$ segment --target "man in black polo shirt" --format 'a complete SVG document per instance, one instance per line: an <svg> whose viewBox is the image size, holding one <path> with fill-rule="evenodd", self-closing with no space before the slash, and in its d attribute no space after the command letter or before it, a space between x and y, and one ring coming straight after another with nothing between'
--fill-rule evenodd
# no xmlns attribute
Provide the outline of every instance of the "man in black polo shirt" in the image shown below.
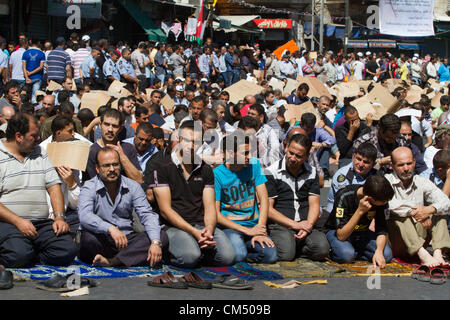
<svg viewBox="0 0 450 320"><path fill-rule="evenodd" d="M221 266L231 265L235 257L232 245L224 233L216 227L217 217L216 213L214 187L214 175L211 167L199 159L196 153L202 142L202 129L200 124L195 128L195 121L187 120L181 124L179 131L179 143L172 152L169 159L163 157L166 161L159 162L150 176L151 187L159 206L161 215L166 221L166 232L169 238L169 260L171 264L181 267L192 268L196 266L203 256L205 264Z"/></svg>
<svg viewBox="0 0 450 320"><path fill-rule="evenodd" d="M358 110L354 107L347 104L345 111L344 118L345 116L345 123L336 127L335 130L335 135L337 143L337 146L340 152L339 167L340 168L347 165L351 163L354 151L353 144L356 139L365 134L370 133L370 128L366 126L366 124L360 120Z"/></svg>
<svg viewBox="0 0 450 320"><path fill-rule="evenodd" d="M327 239L323 233L313 228L319 217L320 207L320 191L319 180L316 170L309 165L307 161L312 144L311 140L304 134L295 134L288 139L286 149L286 156L269 167L266 171L269 200L269 218L272 222L269 226L269 234L276 246L279 260L293 261L298 255L315 260L322 260L327 257L330 249Z"/></svg>
<svg viewBox="0 0 450 320"><path fill-rule="evenodd" d="M338 191L335 200L333 209L325 226L327 231L326 235L331 247L331 259L339 263L351 263L355 258L374 262L373 265L382 268L393 258L392 251L387 243L387 225L384 212L388 209L387 202L393 198L394 194L394 190L387 179L379 175L375 175L368 178L363 186L357 185L350 185ZM375 219L375 232L368 229L373 219Z"/></svg>
<svg viewBox="0 0 450 320"><path fill-rule="evenodd" d="M137 156L137 152L133 145L124 142L120 143L119 140L119 133L123 127L124 123L123 115L116 109L108 109L101 117L100 130L101 128L101 138L91 145L86 169L87 179L83 179L86 180L91 179L97 175L95 167L96 155L98 151L107 146L112 148L119 153L122 169L121 174L141 184L142 182L142 173Z"/></svg>

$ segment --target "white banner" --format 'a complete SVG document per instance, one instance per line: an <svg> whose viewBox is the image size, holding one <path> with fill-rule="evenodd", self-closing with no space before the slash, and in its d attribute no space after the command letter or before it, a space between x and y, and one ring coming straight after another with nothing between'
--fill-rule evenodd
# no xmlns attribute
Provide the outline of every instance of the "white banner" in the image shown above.
<svg viewBox="0 0 450 320"><path fill-rule="evenodd" d="M433 20L433 0L379 0L379 15L380 33L384 34L400 36L417 37L430 36L434 35Z"/></svg>

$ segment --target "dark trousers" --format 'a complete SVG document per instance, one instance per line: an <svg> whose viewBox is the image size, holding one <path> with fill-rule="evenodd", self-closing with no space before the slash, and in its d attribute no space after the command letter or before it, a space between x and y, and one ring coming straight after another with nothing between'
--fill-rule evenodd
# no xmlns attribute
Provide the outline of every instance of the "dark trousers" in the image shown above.
<svg viewBox="0 0 450 320"><path fill-rule="evenodd" d="M127 235L128 243L127 247L120 250L117 249L114 241L110 235L92 233L86 230L81 231L80 250L80 260L91 265L96 255L99 254L108 259L114 258L118 259L121 263L127 267L148 265L147 258L149 248L151 244L150 240L146 232L136 233L131 233ZM167 250L168 244L168 239L166 233L161 229L161 240L163 244L163 251Z"/></svg>
<svg viewBox="0 0 450 320"><path fill-rule="evenodd" d="M12 224L0 222L0 264L8 268L18 268L31 266L36 262L43 264L57 266L67 266L72 262L76 255L76 247L70 233L58 236L56 236L53 230L53 220L48 219L31 222L35 227L38 234L37 238L31 239L25 236Z"/></svg>
<svg viewBox="0 0 450 320"><path fill-rule="evenodd" d="M324 233L314 229L307 237L302 240L296 239L294 236L297 232L286 227L276 224L270 224L268 227L269 231L269 235L275 244L278 255L278 260L283 261L291 261L300 256L301 257L317 261L324 260L329 255L330 246Z"/></svg>

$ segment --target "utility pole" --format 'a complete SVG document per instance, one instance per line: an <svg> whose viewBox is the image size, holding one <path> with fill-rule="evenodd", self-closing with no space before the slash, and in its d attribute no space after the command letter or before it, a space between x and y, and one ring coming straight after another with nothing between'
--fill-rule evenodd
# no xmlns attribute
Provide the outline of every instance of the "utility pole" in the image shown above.
<svg viewBox="0 0 450 320"><path fill-rule="evenodd" d="M349 14L349 0L345 0L345 29L344 48L344 55L347 55L347 49L348 41L350 34L350 26L351 20Z"/></svg>
<svg viewBox="0 0 450 320"><path fill-rule="evenodd" d="M322 53L323 53L323 43L324 25L324 0L321 0L320 15L320 30L319 47L319 52Z"/></svg>
<svg viewBox="0 0 450 320"><path fill-rule="evenodd" d="M314 43L314 31L315 23L314 19L315 15L315 0L312 0L311 9L312 7L312 12L311 29L311 50L309 51L314 51L315 44Z"/></svg>

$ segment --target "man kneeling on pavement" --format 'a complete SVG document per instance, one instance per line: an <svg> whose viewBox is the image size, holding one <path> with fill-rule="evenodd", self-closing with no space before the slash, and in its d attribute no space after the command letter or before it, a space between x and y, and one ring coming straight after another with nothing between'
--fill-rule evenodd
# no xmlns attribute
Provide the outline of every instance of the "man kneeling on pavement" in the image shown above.
<svg viewBox="0 0 450 320"><path fill-rule="evenodd" d="M118 152L111 147L104 147L96 153L96 167L97 175L85 183L81 190L78 205L78 210L81 229L80 252L79 256L82 261L97 266L116 266L123 265L127 267L143 265L149 265L153 267L161 261L163 250L167 250L168 240L166 233L161 230L158 219L158 215L154 213L146 198L144 191L138 183L120 174L121 170L121 165ZM144 227L145 232L137 233L133 231L133 220L132 213L133 207Z"/></svg>

